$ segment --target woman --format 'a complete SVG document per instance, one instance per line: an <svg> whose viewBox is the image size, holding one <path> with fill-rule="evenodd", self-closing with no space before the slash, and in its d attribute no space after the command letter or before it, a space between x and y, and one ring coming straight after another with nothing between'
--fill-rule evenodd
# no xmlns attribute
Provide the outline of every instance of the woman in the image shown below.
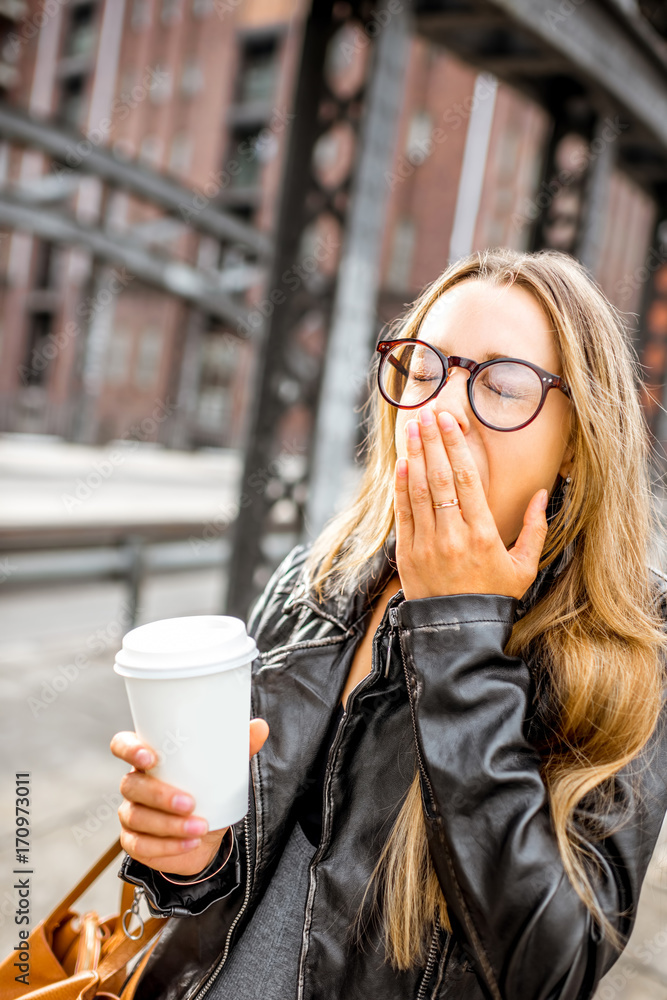
<svg viewBox="0 0 667 1000"><path fill-rule="evenodd" d="M145 888L154 912L185 917L169 925L142 975L139 997L330 1000L455 997L459 1000L581 1000L590 996L629 938L641 886L667 807L664 719L665 577L649 567L650 532L659 530L651 502L648 437L638 401L639 368L625 339L621 319L579 263L559 252L518 253L504 249L473 254L447 268L380 344L366 467L356 502L333 519L312 546L296 546L275 573L247 623L261 650L254 669L250 738L252 792L248 816L229 831L206 831L192 819L194 803L171 798L177 792L141 771L151 763L134 733L118 733L112 751L135 768L121 782L122 877Z"/></svg>

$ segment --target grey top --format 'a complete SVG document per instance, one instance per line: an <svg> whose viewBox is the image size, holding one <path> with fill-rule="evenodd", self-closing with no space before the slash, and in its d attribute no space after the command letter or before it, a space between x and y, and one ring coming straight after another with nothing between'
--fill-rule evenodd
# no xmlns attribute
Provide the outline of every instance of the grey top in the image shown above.
<svg viewBox="0 0 667 1000"><path fill-rule="evenodd" d="M295 1000L297 989L297 975L303 928L308 885L308 870L310 862L317 848L311 844L302 829L300 823L296 822L277 867L263 897L239 940L235 943L221 972L213 984L208 996L212 1000Z"/></svg>

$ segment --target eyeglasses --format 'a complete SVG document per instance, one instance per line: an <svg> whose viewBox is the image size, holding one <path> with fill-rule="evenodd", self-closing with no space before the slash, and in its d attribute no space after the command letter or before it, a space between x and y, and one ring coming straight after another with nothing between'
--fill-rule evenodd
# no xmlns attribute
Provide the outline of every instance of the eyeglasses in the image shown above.
<svg viewBox="0 0 667 1000"><path fill-rule="evenodd" d="M423 341L412 338L382 341L376 346L381 358L378 373L378 383L381 394L388 403L399 408L418 408L436 396L449 379L452 369L459 367L467 369L470 373L467 383L468 398L475 416L485 425L493 430L510 431L521 429L535 419L543 406L549 389L558 388L570 399L570 390L561 378L530 362L515 358L503 357L480 363L458 356L447 356L433 346Z"/></svg>

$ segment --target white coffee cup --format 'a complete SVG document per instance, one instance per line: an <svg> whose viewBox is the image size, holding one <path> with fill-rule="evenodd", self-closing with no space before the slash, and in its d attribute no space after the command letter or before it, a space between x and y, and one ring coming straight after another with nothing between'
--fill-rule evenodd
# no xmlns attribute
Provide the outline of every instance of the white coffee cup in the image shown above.
<svg viewBox="0 0 667 1000"><path fill-rule="evenodd" d="M140 739L156 751L159 761L147 773L192 795L196 802L193 814L207 819L211 831L231 826L247 814L249 803L249 741L251 665L258 653L254 640L247 635L244 622L234 617L209 615L164 619L142 625L126 633L116 656L114 670L124 678L135 728Z"/></svg>

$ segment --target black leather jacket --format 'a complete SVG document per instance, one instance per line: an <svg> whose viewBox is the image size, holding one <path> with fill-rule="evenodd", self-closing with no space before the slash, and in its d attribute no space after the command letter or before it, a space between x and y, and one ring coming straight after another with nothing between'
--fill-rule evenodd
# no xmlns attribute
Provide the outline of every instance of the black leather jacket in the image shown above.
<svg viewBox="0 0 667 1000"><path fill-rule="evenodd" d="M373 641L372 672L354 689L331 749L326 772L322 840L311 865L298 972L297 1000L502 1000L586 1000L619 954L598 933L564 872L552 827L536 744L534 665L503 653L513 624L562 567L562 561L543 570L521 602L508 596L465 594L405 601L401 590L391 598ZM251 759L250 810L235 827L236 841L230 861L210 880L191 887L177 887L126 855L119 876L145 888L151 912L172 917L142 975L136 1000L198 1000L205 997L266 888L295 819L295 805L341 695L355 648L366 630L371 611L361 593L344 594L319 604L308 595L300 571L307 549L297 545L277 570L247 622L261 653L253 664L252 715L267 720L271 732L261 751ZM418 767L431 855L448 904L453 934L437 927L423 968L397 974L383 958L377 931L370 927L363 951L349 943L348 932L372 870ZM616 812L603 819L610 834L591 848L601 865L593 883L605 912L626 941L633 925L640 889L667 807L667 740L663 724L667 710L643 755L616 777L617 803L631 809L630 821L614 832ZM384 551L375 558L379 589L395 570ZM660 608L667 607L667 579L653 570Z"/></svg>

